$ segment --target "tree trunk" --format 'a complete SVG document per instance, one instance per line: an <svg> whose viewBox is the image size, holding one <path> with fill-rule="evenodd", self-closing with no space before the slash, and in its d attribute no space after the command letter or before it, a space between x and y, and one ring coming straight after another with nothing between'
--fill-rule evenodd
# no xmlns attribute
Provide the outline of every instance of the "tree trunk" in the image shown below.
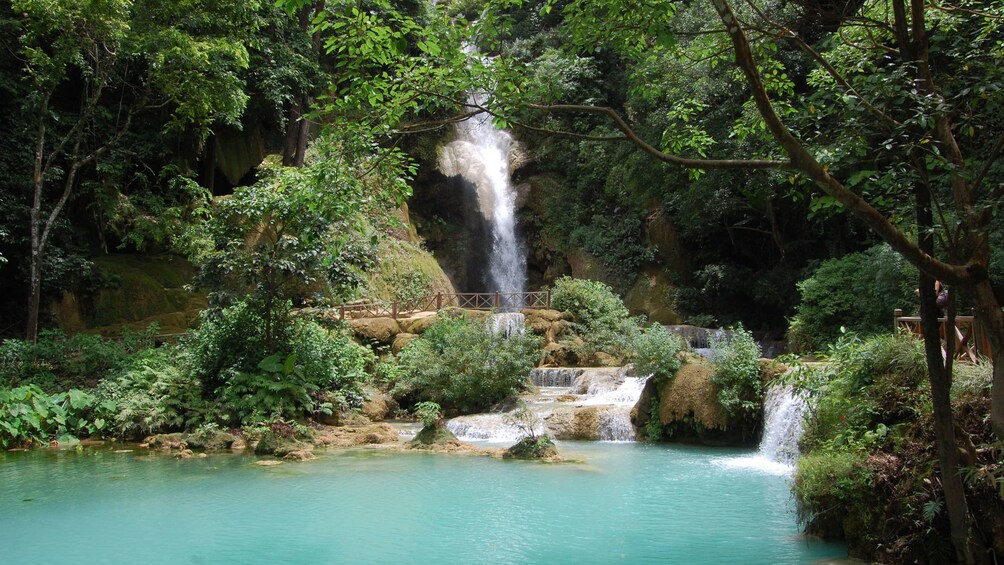
<svg viewBox="0 0 1004 565"><path fill-rule="evenodd" d="M950 535L956 554L957 561L969 565L983 561L986 554L975 548L979 537L970 535L970 517L963 484L958 467L958 451L951 400L951 360L944 357L939 330L939 311L934 277L920 270L919 282L921 327L924 340L925 354L932 399L935 443L938 454L941 482L950 524ZM918 186L914 192L918 230L917 243L919 248L930 256L934 255L934 242L932 233L933 221L930 193L925 186ZM946 339L953 339L952 328L946 328Z"/></svg>
<svg viewBox="0 0 1004 565"><path fill-rule="evenodd" d="M304 165L309 132L309 122L303 118L301 114L297 130L296 159L295 157L294 166L301 167ZM309 107L309 100L305 96L300 108L305 109Z"/></svg>
<svg viewBox="0 0 1004 565"><path fill-rule="evenodd" d="M971 292L975 308L976 319L987 336L991 347L991 358L993 365L993 375L991 397L991 412L990 419L992 430L997 438L1004 438L1004 310L989 280L984 280L966 289Z"/></svg>
<svg viewBox="0 0 1004 565"><path fill-rule="evenodd" d="M30 264L29 288L26 335L26 340L33 342L37 341L39 316L41 281L41 261L42 257L41 250L38 248L36 234L38 230L37 221L37 215L33 209L32 214L32 246Z"/></svg>
<svg viewBox="0 0 1004 565"><path fill-rule="evenodd" d="M283 156L283 166L293 166L296 161L300 120L302 111L302 104L298 101L290 110L287 120L285 142Z"/></svg>

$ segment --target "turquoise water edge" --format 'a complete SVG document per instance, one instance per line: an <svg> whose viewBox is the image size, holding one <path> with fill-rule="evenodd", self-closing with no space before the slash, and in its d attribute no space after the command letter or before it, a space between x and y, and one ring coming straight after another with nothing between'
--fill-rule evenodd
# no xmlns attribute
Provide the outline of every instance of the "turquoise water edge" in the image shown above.
<svg viewBox="0 0 1004 565"><path fill-rule="evenodd" d="M743 464L755 454L751 451L627 443L560 442L562 455L582 462L553 464L370 449L318 451L319 460L268 467L253 465L257 458L246 454L220 454L201 459L179 460L138 449L122 452L105 447L0 454L0 564L93 564L465 563L738 563L757 564L806 563L847 556L846 546L809 539L799 534L790 493L790 477Z"/></svg>

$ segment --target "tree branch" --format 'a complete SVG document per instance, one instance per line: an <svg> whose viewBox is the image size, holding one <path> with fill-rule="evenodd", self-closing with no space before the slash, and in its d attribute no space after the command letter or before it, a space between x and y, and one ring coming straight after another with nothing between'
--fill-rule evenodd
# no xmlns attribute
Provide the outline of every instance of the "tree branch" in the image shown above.
<svg viewBox="0 0 1004 565"><path fill-rule="evenodd" d="M622 132L629 142L634 144L650 155L664 162L691 169L767 169L794 170L792 162L775 160L713 159L696 159L680 157L668 154L656 148L640 138L620 115L613 108L584 105L571 105L567 104L551 105L544 105L528 104L529 108L546 113L582 113L605 116L613 122L616 128Z"/></svg>

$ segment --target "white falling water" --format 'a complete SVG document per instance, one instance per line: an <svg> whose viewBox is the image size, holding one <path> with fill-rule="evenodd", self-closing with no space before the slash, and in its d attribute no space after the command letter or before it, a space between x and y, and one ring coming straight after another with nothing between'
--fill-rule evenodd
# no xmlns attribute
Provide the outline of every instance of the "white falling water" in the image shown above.
<svg viewBox="0 0 1004 565"><path fill-rule="evenodd" d="M764 408L764 429L759 449L760 455L767 459L792 466L798 458L798 443L803 431L806 402L802 396L793 391L791 386L774 385L766 393Z"/></svg>
<svg viewBox="0 0 1004 565"><path fill-rule="evenodd" d="M793 390L791 386L773 385L766 393L764 404L764 427L758 452L754 457L737 457L723 459L718 462L726 467L753 469L757 471L780 475L791 474L798 457L798 442L803 432L804 418L807 405L803 397Z"/></svg>
<svg viewBox="0 0 1004 565"><path fill-rule="evenodd" d="M523 400L537 416L538 422L535 432L539 434L548 433L547 418L556 411L563 411L566 415L580 408L597 407L596 438L601 441L635 441L635 432L630 420L630 413L644 388L645 378L626 377L608 369L591 370L559 368L546 371L538 370L537 376L532 378L541 382L562 381L560 386L542 386L533 394L524 396ZM460 440L502 442L512 443L520 439L520 431L508 423L509 413L484 413L453 418L446 425ZM575 401L558 401L557 397L578 397ZM578 389L588 386L583 394L575 394Z"/></svg>
<svg viewBox="0 0 1004 565"><path fill-rule="evenodd" d="M533 385L539 387L557 387L570 388L577 377L583 373L583 369L560 367L544 367L540 368L535 368L531 370L530 378Z"/></svg>
<svg viewBox="0 0 1004 565"><path fill-rule="evenodd" d="M514 335L520 335L526 332L524 314L516 312L498 312L491 315L488 319L487 323L492 335L503 338L507 338Z"/></svg>
<svg viewBox="0 0 1004 565"><path fill-rule="evenodd" d="M439 156L439 167L445 176L461 176L472 184L476 192L479 210L491 236L491 245L488 255L488 290L506 293L523 293L526 280L526 253L516 231L516 194L511 182L509 160L514 144L511 134L495 127L489 115L481 114L458 123L456 127L457 139L445 147ZM504 309L517 309L521 306L513 297L503 296ZM484 97L481 93L470 96L471 106L481 106Z"/></svg>

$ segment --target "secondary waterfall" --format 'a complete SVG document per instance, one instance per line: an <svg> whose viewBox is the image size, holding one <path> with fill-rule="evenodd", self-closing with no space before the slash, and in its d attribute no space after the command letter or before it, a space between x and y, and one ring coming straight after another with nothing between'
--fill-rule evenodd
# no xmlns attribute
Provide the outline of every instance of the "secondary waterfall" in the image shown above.
<svg viewBox="0 0 1004 565"><path fill-rule="evenodd" d="M550 368L546 369L534 369L530 377L538 389L521 397L537 417L536 434L550 433L557 439L591 439L605 441L633 441L636 437L630 421L630 413L641 393L646 379L626 376L624 369L614 368ZM519 430L508 423L509 412L494 412L453 418L446 425L461 440L484 440L498 442L516 442L520 437Z"/></svg>
<svg viewBox="0 0 1004 565"><path fill-rule="evenodd" d="M806 403L803 397L797 393L788 385L774 385L767 392L764 403L764 428L759 449L760 455L769 460L793 466L798 457L798 443L803 431Z"/></svg>
<svg viewBox="0 0 1004 565"><path fill-rule="evenodd" d="M488 318L487 323L493 335L503 338L507 338L514 335L521 335L526 331L524 314L516 312L499 312L493 314Z"/></svg>
<svg viewBox="0 0 1004 565"><path fill-rule="evenodd" d="M487 255L487 269L484 275L484 290L506 293L523 293L526 281L526 251L516 232L516 194L510 178L510 154L515 142L510 134L495 127L489 115L480 113L456 124L456 140L447 145L439 154L439 168L445 176L461 176L469 182L475 192L481 219L490 235L490 248ZM517 309L521 307L518 298L502 296L503 309ZM473 107L483 106L485 95L476 92L468 98Z"/></svg>

